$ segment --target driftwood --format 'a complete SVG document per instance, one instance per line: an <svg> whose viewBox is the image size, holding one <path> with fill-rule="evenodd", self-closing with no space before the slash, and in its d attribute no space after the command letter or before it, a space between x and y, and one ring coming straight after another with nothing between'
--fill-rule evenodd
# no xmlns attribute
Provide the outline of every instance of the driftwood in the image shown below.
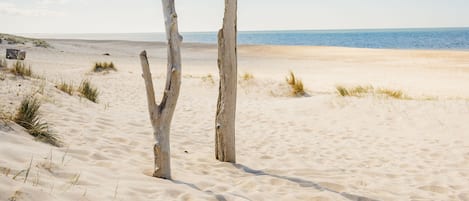
<svg viewBox="0 0 469 201"><path fill-rule="evenodd" d="M225 0L225 9L222 29L218 32L218 65L220 77L219 92L217 107L215 127L216 132L215 137L215 149L216 159L225 162L236 162L235 145L235 122L236 104L237 82L237 0Z"/></svg>
<svg viewBox="0 0 469 201"><path fill-rule="evenodd" d="M144 50L140 55L140 57L146 89L149 112L156 142L154 146L155 169L152 176L167 179L171 179L170 154L170 126L178 98L181 84L181 61L180 46L182 39L178 31L177 16L175 11L174 0L162 0L168 44L168 59L166 84L163 96L160 104L156 104L153 83L146 52Z"/></svg>

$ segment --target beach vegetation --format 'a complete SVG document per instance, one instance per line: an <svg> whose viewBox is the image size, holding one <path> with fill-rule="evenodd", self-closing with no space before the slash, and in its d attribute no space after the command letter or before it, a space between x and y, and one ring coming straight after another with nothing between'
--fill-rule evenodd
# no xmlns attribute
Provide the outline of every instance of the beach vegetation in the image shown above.
<svg viewBox="0 0 469 201"><path fill-rule="evenodd" d="M342 86L336 86L336 89L340 96L362 96L369 93L373 92L374 88L371 86L357 86L349 88Z"/></svg>
<svg viewBox="0 0 469 201"><path fill-rule="evenodd" d="M12 68L10 70L11 73L17 76L26 77L31 77L32 75L32 73L31 66L26 67L26 65L22 62L18 61L14 63Z"/></svg>
<svg viewBox="0 0 469 201"><path fill-rule="evenodd" d="M38 47L47 48L51 47L51 45L45 41L43 40L38 40L37 39L33 40L33 42L34 46Z"/></svg>
<svg viewBox="0 0 469 201"><path fill-rule="evenodd" d="M78 91L82 96L91 101L97 103L97 101L99 93L97 88L91 84L90 80L85 79L85 80L82 81L78 89Z"/></svg>
<svg viewBox="0 0 469 201"><path fill-rule="evenodd" d="M409 99L409 97L405 95L403 91L402 90L398 90L383 88L378 88L376 89L372 86L364 86L346 87L342 86L338 85L340 86L336 86L337 93L341 96L346 97L346 96L350 96L361 97L369 94L376 95L381 95L392 98L399 99Z"/></svg>
<svg viewBox="0 0 469 201"><path fill-rule="evenodd" d="M7 68L8 67L8 63L7 63L6 59L0 59L0 68Z"/></svg>
<svg viewBox="0 0 469 201"><path fill-rule="evenodd" d="M1 38L7 42L9 44L13 45L18 44L22 44L31 43L35 46L38 47L47 48L52 47L50 44L43 40L39 39L29 38L15 35L7 34L0 33L0 38Z"/></svg>
<svg viewBox="0 0 469 201"><path fill-rule="evenodd" d="M392 98L399 99L408 99L408 97L404 94L402 90L388 89L384 88L380 88L376 90L377 95L378 94L381 94Z"/></svg>
<svg viewBox="0 0 469 201"><path fill-rule="evenodd" d="M209 74L205 76L202 76L202 81L208 83L212 85L215 85L215 81L212 74Z"/></svg>
<svg viewBox="0 0 469 201"><path fill-rule="evenodd" d="M306 95L305 89L302 81L296 77L296 76L291 70L290 73L288 77L287 76L286 81L291 88L292 92L293 95L298 96L302 96Z"/></svg>
<svg viewBox="0 0 469 201"><path fill-rule="evenodd" d="M242 80L247 81L254 79L254 78L253 74L249 73L244 73L242 76Z"/></svg>
<svg viewBox="0 0 469 201"><path fill-rule="evenodd" d="M112 70L113 71L117 71L117 70L113 62L95 62L95 63L92 70L94 72L108 72Z"/></svg>
<svg viewBox="0 0 469 201"><path fill-rule="evenodd" d="M29 97L24 98L21 103L14 117L14 122L21 126L25 128L28 133L36 138L37 140L59 147L61 143L57 136L50 130L48 124L42 121L39 111L41 105L40 101L36 98L31 96L27 96Z"/></svg>
<svg viewBox="0 0 469 201"><path fill-rule="evenodd" d="M71 83L64 82L66 81L61 81L61 82L57 84L56 88L70 95L72 95L74 90L74 88L73 83L69 82Z"/></svg>

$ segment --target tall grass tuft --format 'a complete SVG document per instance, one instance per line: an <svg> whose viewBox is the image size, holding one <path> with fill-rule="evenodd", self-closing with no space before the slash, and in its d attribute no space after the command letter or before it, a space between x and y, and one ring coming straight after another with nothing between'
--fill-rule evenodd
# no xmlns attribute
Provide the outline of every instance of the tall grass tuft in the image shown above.
<svg viewBox="0 0 469 201"><path fill-rule="evenodd" d="M91 101L97 103L97 99L99 94L98 89L91 84L90 80L83 80L80 85L78 90L81 95Z"/></svg>
<svg viewBox="0 0 469 201"><path fill-rule="evenodd" d="M302 96L306 95L306 94L303 83L302 82L300 79L296 78L295 74L291 71L289 76L286 79L286 81L290 86L292 90L292 93L296 96Z"/></svg>
<svg viewBox="0 0 469 201"><path fill-rule="evenodd" d="M0 68L7 68L8 67L8 63L7 63L6 59L0 59Z"/></svg>
<svg viewBox="0 0 469 201"><path fill-rule="evenodd" d="M61 143L57 136L50 131L47 123L41 121L41 118L39 113L39 109L41 105L40 101L33 97L26 97L21 103L14 118L14 122L15 122L26 129L28 133L35 137L37 139L43 142L48 143L54 146L60 146Z"/></svg>
<svg viewBox="0 0 469 201"><path fill-rule="evenodd" d="M113 70L113 71L117 71L117 70L113 62L95 62L95 63L92 70L94 72L101 72L105 71L107 72Z"/></svg>
<svg viewBox="0 0 469 201"><path fill-rule="evenodd" d="M74 90L73 83L69 82L71 83L64 82L66 81L62 81L55 87L58 89L70 95L72 95Z"/></svg>
<svg viewBox="0 0 469 201"><path fill-rule="evenodd" d="M10 72L17 76L27 77L31 77L32 75L32 71L30 65L29 67L25 67L27 66L22 62L18 61L13 64L13 68L9 70L11 71Z"/></svg>

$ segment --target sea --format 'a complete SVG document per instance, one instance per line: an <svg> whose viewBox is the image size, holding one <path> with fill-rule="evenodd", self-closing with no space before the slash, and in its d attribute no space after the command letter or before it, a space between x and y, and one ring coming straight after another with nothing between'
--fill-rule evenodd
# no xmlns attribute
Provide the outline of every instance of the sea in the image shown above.
<svg viewBox="0 0 469 201"><path fill-rule="evenodd" d="M449 50L462 50L469 51L469 27L467 28L425 28L403 29L361 29L339 30L306 30L284 31L238 31L238 44L245 45L278 45L301 46L332 46L362 48L393 49L426 49ZM88 34L22 34L28 36L42 38L73 39L102 40L152 41L157 41L161 42L165 41L165 33L94 33ZM200 43L217 44L217 32L185 32L181 33L186 43Z"/></svg>

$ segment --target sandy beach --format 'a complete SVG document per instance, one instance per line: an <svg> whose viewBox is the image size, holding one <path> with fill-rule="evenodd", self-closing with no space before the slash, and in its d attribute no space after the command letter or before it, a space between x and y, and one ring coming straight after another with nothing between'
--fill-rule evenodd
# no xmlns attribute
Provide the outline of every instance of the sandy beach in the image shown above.
<svg viewBox="0 0 469 201"><path fill-rule="evenodd" d="M241 200L361 200L440 200L469 201L469 86L469 51L404 50L362 49L331 47L241 45L238 50L239 76L236 129L237 165L215 161L214 144L214 122L218 89L217 45L199 44L182 44L182 87L171 129L172 180L164 180L151 177L153 165L153 136L147 108L145 89L139 58L140 51L147 49L158 100L165 84L166 61L166 43L149 42L62 40L46 40L54 47L44 48L22 45L0 45L0 54L4 55L6 48L17 47L27 51L26 64L30 65L34 73L46 79L16 77L4 71L0 72L4 79L0 81L0 112L12 114L25 96L35 94L42 101L41 114L65 145L59 148L35 140L18 125L0 122L0 200ZM370 94L359 97L341 97L336 90L337 85L353 87L359 85L400 90L409 98L397 99ZM72 82L77 86L86 77L100 90L97 104L75 95L71 96L55 88L56 83L62 81ZM308 97L293 97L285 80L291 70L303 81ZM91 73L93 62L114 62L118 71L107 73ZM20 171L28 168L32 160L28 179ZM252 79L243 79L243 74L252 74Z"/></svg>

